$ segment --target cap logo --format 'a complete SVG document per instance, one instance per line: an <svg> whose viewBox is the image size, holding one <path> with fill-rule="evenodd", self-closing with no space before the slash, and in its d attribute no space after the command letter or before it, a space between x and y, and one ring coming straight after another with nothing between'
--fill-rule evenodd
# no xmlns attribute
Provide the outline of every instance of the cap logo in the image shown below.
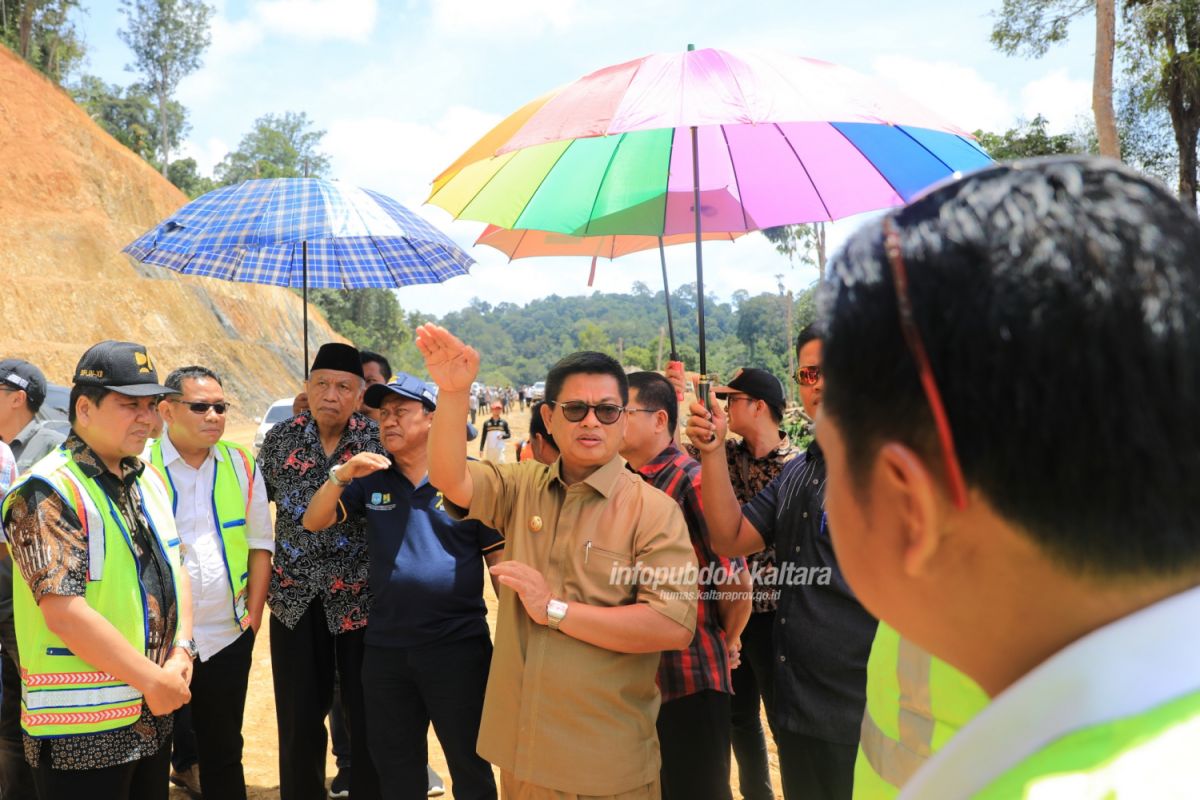
<svg viewBox="0 0 1200 800"><path fill-rule="evenodd" d="M134 355L135 361L139 367L138 372L141 373L152 373L154 370L153 364L148 354L141 352L135 352Z"/></svg>
<svg viewBox="0 0 1200 800"><path fill-rule="evenodd" d="M24 389L28 389L29 385L29 381L15 373L10 373L4 377L4 381Z"/></svg>
<svg viewBox="0 0 1200 800"><path fill-rule="evenodd" d="M79 371L79 377L87 378L104 379L105 377L105 371L97 369L84 369Z"/></svg>

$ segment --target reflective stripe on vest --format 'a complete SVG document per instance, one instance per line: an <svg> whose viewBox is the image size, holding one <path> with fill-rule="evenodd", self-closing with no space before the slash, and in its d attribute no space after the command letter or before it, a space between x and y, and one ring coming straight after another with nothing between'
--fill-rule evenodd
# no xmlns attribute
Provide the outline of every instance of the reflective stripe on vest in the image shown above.
<svg viewBox="0 0 1200 800"><path fill-rule="evenodd" d="M247 583L249 550L246 535L246 528L252 494L255 466L253 458L243 447L220 440L215 446L217 452L214 456L211 505L216 534L221 543L221 552L230 593L233 619L243 631L249 626ZM169 468L164 463L161 440L156 440L150 448L151 463L167 480L173 512L177 512L177 495Z"/></svg>
<svg viewBox="0 0 1200 800"><path fill-rule="evenodd" d="M1007 800L1014 797L1032 800L1090 800L1094 798L1194 798L1200 779L1200 767L1196 762L1197 744L1200 740L1200 690L1173 699L1140 713L1073 731L1056 740L1008 770L974 796L986 800Z"/></svg>
<svg viewBox="0 0 1200 800"><path fill-rule="evenodd" d="M987 704L986 694L968 678L900 636L895 630L880 622L868 664L867 703L862 724L860 746L855 767L854 798L894 798L900 789L915 773L957 730Z"/></svg>
<svg viewBox="0 0 1200 800"><path fill-rule="evenodd" d="M50 631L26 581L21 576L19 562L14 562L14 614L22 671L22 729L32 737L52 737L98 733L132 725L140 716L143 708L141 692L74 655L64 642ZM131 536L124 519L102 488L80 470L68 450L60 447L35 464L17 485L38 478L54 490L77 517L88 541L89 567L84 596L87 604L107 619L124 639L145 654L148 622L145 598ZM136 482L142 512L168 566L178 596L178 543L165 484L154 470L144 470ZM14 493L3 504L3 515L8 515Z"/></svg>

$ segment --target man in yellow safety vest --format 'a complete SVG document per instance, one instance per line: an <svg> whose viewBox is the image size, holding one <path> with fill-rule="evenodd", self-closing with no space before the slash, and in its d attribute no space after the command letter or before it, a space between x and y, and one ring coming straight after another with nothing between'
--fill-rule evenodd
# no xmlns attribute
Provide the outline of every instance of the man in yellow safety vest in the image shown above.
<svg viewBox="0 0 1200 800"><path fill-rule="evenodd" d="M179 567L179 546L167 484L138 458L157 418L156 401L173 390L159 384L155 368L143 345L105 340L85 352L76 369L69 404L71 431L64 444L36 463L4 500L3 519L14 561L14 613L21 660L22 723L25 752L40 800L162 797L167 780L173 711L188 701L195 645L191 638L191 599L187 573Z"/></svg>
<svg viewBox="0 0 1200 800"><path fill-rule="evenodd" d="M166 426L164 435L150 444L147 460L166 478L181 544L182 560L193 588L193 624L198 653L192 684L191 723L195 733L195 755L198 759L200 792L205 796L238 800L247 797L242 764L242 722L255 637L260 626L270 578L273 532L264 481L248 448L223 440L229 406L218 374L202 366L188 366L171 371L164 384L177 392L158 404ZM193 766L184 775L172 774L172 780L193 791L196 783Z"/></svg>
<svg viewBox="0 0 1200 800"><path fill-rule="evenodd" d="M816 432L828 462L826 509L839 564L861 603L904 637L970 677L993 699L919 770L901 791L900 798L1150 798L1195 796L1200 775L1200 636L1200 491L1200 286L1195 266L1200 247L1200 219L1161 185L1114 161L1075 157L999 164L935 188L900 211L860 228L830 266L824 361L826 393Z"/></svg>

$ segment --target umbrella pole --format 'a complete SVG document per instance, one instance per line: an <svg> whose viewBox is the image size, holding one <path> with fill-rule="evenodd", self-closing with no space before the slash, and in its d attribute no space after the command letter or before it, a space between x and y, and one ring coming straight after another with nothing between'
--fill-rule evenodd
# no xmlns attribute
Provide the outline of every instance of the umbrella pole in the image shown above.
<svg viewBox="0 0 1200 800"><path fill-rule="evenodd" d="M668 328L670 340L670 357L671 361L680 361L679 356L677 352L673 327L673 320L670 299L670 294L666 264L665 259L665 251L663 238L660 234L658 241L662 273L667 316Z"/></svg>
<svg viewBox="0 0 1200 800"><path fill-rule="evenodd" d="M302 286L303 308L303 332L304 354L303 372L306 382L309 375L308 315L308 293L307 270L307 241L302 241Z"/></svg>
<svg viewBox="0 0 1200 800"><path fill-rule="evenodd" d="M704 293L702 247L702 229L700 195L700 179L698 149L698 132L696 126L691 126L692 163L693 173L693 197L695 229L697 292L699 339L699 395L706 408L711 408L709 393L710 383L707 368L705 330Z"/></svg>

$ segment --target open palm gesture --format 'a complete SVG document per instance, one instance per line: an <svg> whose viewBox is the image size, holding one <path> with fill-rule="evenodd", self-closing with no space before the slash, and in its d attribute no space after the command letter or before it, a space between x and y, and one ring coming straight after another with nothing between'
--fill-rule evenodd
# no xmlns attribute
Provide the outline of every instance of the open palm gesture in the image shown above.
<svg viewBox="0 0 1200 800"><path fill-rule="evenodd" d="M481 358L475 349L466 345L447 330L435 324L427 323L416 328L416 346L423 356L427 372L441 391L457 392L469 390L478 373Z"/></svg>

